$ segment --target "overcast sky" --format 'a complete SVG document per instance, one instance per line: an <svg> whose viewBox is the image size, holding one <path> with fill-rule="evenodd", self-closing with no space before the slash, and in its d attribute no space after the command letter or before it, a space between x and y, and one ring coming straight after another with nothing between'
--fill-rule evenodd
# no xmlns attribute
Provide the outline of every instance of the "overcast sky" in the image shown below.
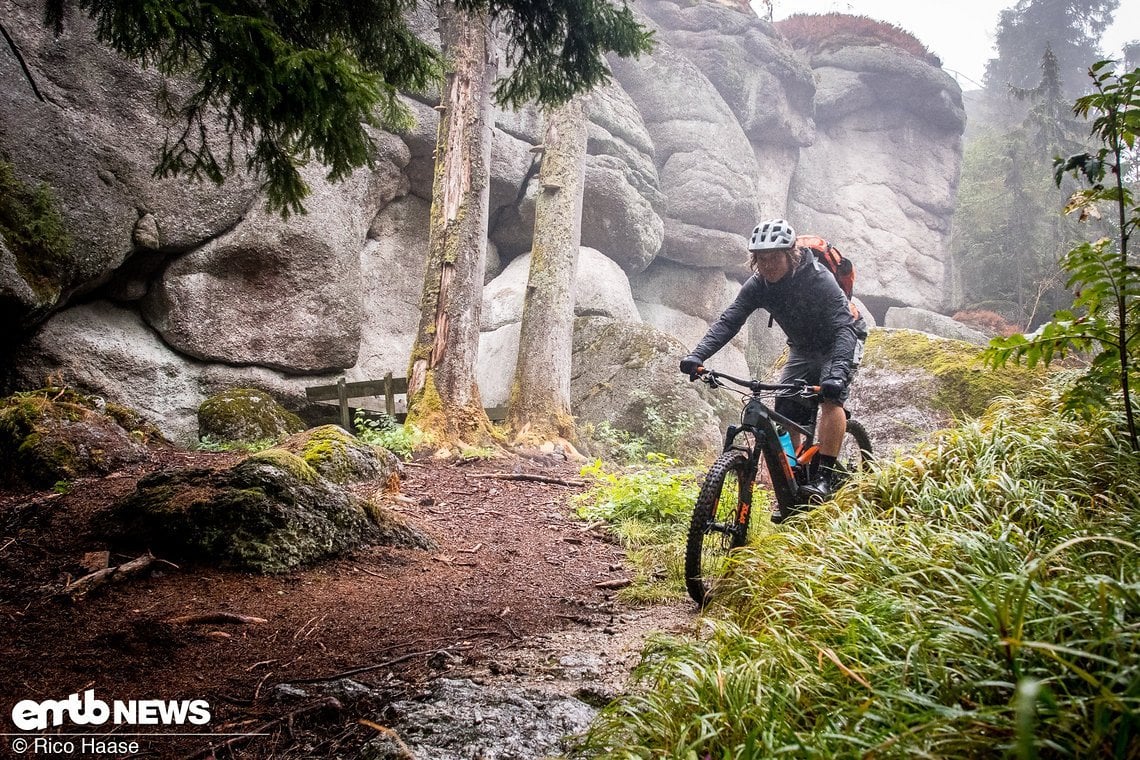
<svg viewBox="0 0 1140 760"><path fill-rule="evenodd" d="M913 0L774 0L776 20L797 13L815 13L836 12L863 15L893 24L910 32L943 61L943 68L951 73L959 73L959 85L965 90L980 86L986 62L994 56L993 48L994 34L1001 10L1014 6L1016 0L952 0L948 2L917 2ZM1102 51L1110 57L1119 58L1122 44L1140 38L1140 0L1122 0L1114 16L1114 22L1102 41Z"/></svg>

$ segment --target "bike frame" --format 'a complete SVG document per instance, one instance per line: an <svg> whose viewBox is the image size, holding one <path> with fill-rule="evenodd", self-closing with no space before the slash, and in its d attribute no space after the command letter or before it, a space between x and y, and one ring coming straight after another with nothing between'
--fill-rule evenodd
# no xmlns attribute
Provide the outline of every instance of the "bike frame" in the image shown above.
<svg viewBox="0 0 1140 760"><path fill-rule="evenodd" d="M778 413L766 405L759 397L754 395L747 402L743 411L741 424L729 426L726 432L724 450L739 449L749 454L749 474L754 483L759 471L759 463L762 456L771 476L773 491L781 510L787 512L797 504L798 488L796 476L780 441L776 425L780 425L790 432L799 432L809 444L814 435L814 426L803 426ZM742 434L751 434L756 442L750 447L737 445L736 441ZM748 493L748 503L745 508L750 512L752 495Z"/></svg>
<svg viewBox="0 0 1140 760"><path fill-rule="evenodd" d="M728 380L749 389L752 393L745 404L739 425L730 425L726 432L723 451L735 449L748 453L748 474L753 483L758 475L760 458L764 459L771 477L774 494L781 511L788 513L797 506L799 487L795 472L789 463L779 438L777 424L787 430L804 436L803 452L809 448L814 438L814 425L802 425L777 412L766 404L760 394L766 391L792 391L798 387L791 384L776 385L738 379L723 373L708 371L712 383L716 383L721 379ZM740 522L744 523L751 510L752 492L742 504ZM752 434L755 444L751 447L737 445L737 439L744 434Z"/></svg>

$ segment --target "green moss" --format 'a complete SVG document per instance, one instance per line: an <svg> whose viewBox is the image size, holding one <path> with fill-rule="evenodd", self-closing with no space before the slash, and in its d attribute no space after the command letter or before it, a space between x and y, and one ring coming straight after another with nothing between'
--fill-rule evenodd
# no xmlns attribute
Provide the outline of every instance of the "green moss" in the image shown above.
<svg viewBox="0 0 1140 760"><path fill-rule="evenodd" d="M17 270L39 297L47 301L54 301L66 283L72 240L50 189L46 184L33 189L23 184L16 176L11 164L0 160L0 234L15 257Z"/></svg>
<svg viewBox="0 0 1140 760"><path fill-rule="evenodd" d="M932 401L935 408L955 415L978 416L998 397L1023 395L1041 384L1047 377L1042 369L1031 370L1020 366L1011 366L995 370L986 366L982 360L983 347L957 340L932 338L924 333L908 330L874 330L867 340L864 366L911 367L927 371L932 375L937 385Z"/></svg>
<svg viewBox="0 0 1140 760"><path fill-rule="evenodd" d="M264 463L285 471L303 483L314 483L319 477L317 470L302 457L280 448L270 448L251 455L247 461L254 463Z"/></svg>
<svg viewBox="0 0 1140 760"><path fill-rule="evenodd" d="M227 390L210 397L203 402L198 411L199 437L203 439L208 438L216 443L249 442L267 439L277 439L305 428L304 422L294 414L284 409L268 392L254 388L237 388Z"/></svg>
<svg viewBox="0 0 1140 760"><path fill-rule="evenodd" d="M339 427L330 425L313 430L299 453L300 457L312 468L335 482L348 482L353 475L349 454L349 450L355 443L355 439Z"/></svg>
<svg viewBox="0 0 1140 760"><path fill-rule="evenodd" d="M152 424L132 409L116 403L108 402L105 406L105 413L131 434L137 440L144 442L163 440L161 432Z"/></svg>

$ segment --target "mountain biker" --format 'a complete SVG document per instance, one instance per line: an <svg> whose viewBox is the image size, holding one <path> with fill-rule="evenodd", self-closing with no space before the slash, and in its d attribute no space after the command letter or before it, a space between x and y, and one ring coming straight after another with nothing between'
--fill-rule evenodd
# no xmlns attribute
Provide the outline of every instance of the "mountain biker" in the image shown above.
<svg viewBox="0 0 1140 760"><path fill-rule="evenodd" d="M846 428L844 404L860 360L867 332L864 320L854 317L849 302L832 273L811 255L795 248L796 232L786 220L772 219L755 226L749 241L750 267L754 273L743 285L735 300L715 321L693 351L680 361L680 370L695 379L697 369L737 334L751 313L760 308L766 309L788 337L789 356L779 382L800 380L820 387L819 411L816 429L817 454L813 459L814 477L805 488L809 500L826 500L835 489L835 466ZM775 403L776 412L807 426L812 420L814 402L794 397L779 397Z"/></svg>

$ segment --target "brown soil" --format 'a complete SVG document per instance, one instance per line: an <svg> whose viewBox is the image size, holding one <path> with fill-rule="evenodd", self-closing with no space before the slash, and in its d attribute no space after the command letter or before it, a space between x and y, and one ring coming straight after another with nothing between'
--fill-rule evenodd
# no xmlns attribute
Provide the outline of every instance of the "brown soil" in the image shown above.
<svg viewBox="0 0 1140 760"><path fill-rule="evenodd" d="M149 463L105 478L81 481L68 494L0 492L0 719L4 732L15 732L11 709L19 700L58 700L93 688L100 700L207 700L212 715L208 725L191 730L235 734L268 725L268 734L219 751L217 757L338 757L376 733L359 719L377 720L382 704L347 705L280 720L299 707L274 698L276 684L328 680L347 674L364 683L396 690L456 669L497 673L508 663L518 673L516 652L539 646L560 633L613 632L623 619L645 621L616 605L606 583L626 578L622 552L599 531L575 519L569 500L583 486L510 479L503 475L538 475L571 483L578 479L577 468L563 461L518 459L458 464L424 459L409 464L399 498L386 502L438 542L436 551L369 548L349 557L280 576L257 576L202 567L159 567L153 572L104 587L75 602L59 594L65 583L86 573L80 563L85 553L108 548L89 528L91 517L131 491L140 476L158 467L228 466L235 455L162 451ZM209 737L143 738L139 751L147 757L186 757L219 742ZM171 617L226 612L266 619L265 623L173 625ZM0 755L11 750L10 736L0 742ZM111 554L112 566L133 557ZM313 733L327 738L314 745Z"/></svg>

